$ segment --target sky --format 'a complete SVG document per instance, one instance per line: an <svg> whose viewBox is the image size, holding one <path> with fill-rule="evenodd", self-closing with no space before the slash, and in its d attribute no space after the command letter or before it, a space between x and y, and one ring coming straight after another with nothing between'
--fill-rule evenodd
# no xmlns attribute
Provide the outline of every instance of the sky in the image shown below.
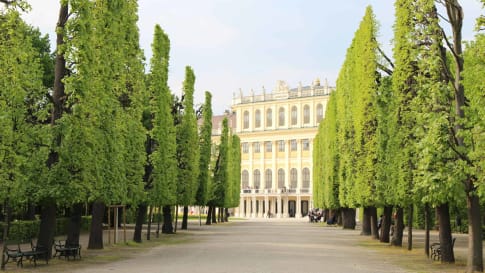
<svg viewBox="0 0 485 273"><path fill-rule="evenodd" d="M264 86L267 93L274 89L278 80L284 80L291 88L300 85L309 85L318 77L323 84L326 78L330 85L334 86L347 49L350 44L368 5L372 6L380 25L379 40L381 46L388 56L392 56L392 27L394 23L394 1L388 0L225 0L139 0L139 19L140 43L148 63L151 56L151 46L155 24L159 24L169 36L171 43L169 75L169 85L173 93L180 95L184 78L185 65L193 68L196 76L195 91L195 103L203 103L205 90L213 94L213 111L215 115L221 114L231 106L233 94L239 94L239 89L247 96L253 89L255 94L261 94ZM29 0L32 9L25 17L26 21L51 36L51 44L55 44L54 32L59 8L59 0ZM465 19L463 30L465 40L472 40L475 34L473 31L475 19L484 12L478 0L459 0L464 9Z"/></svg>

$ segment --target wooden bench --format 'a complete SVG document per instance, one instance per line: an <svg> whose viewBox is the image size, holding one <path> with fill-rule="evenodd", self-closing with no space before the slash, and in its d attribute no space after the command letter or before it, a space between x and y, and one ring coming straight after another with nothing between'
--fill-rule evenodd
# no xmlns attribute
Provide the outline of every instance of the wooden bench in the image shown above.
<svg viewBox="0 0 485 273"><path fill-rule="evenodd" d="M81 245L79 244L66 244L66 241L62 240L59 240L54 242L54 246L55 254L52 256L56 257L56 256L60 258L60 257L64 256L68 261L70 256L71 257L75 260L78 256L80 260L81 258Z"/></svg>
<svg viewBox="0 0 485 273"><path fill-rule="evenodd" d="M21 244L17 242L13 248L11 243L11 245L7 245L4 255L6 255L5 264L7 264L10 260L16 262L17 266L23 267L24 258L29 261L34 263L35 267L37 264L37 260L42 259L46 260L46 264L48 264L48 248L40 245L34 246L32 241L30 241L30 249L25 251L21 249Z"/></svg>
<svg viewBox="0 0 485 273"><path fill-rule="evenodd" d="M430 245L430 249L431 253L430 258L434 260L441 260L441 247L440 243L434 243ZM455 245L456 238L453 238L452 241L452 250L454 247L454 243Z"/></svg>

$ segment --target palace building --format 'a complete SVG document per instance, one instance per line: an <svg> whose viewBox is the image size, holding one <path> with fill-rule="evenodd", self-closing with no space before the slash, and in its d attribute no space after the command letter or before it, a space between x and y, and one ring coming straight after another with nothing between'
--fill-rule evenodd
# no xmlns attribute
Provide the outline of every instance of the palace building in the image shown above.
<svg viewBox="0 0 485 273"><path fill-rule="evenodd" d="M233 97L231 120L232 131L240 137L241 143L241 189L240 206L234 210L235 216L256 218L269 217L285 218L306 216L312 205L312 154L313 140L317 132L319 123L324 117L326 106L332 89L326 82L323 86L318 79L310 86L300 86L290 89L285 82L279 81L272 93L266 93L263 87L262 94L256 95L252 90L249 96L244 96L242 90L238 96Z"/></svg>

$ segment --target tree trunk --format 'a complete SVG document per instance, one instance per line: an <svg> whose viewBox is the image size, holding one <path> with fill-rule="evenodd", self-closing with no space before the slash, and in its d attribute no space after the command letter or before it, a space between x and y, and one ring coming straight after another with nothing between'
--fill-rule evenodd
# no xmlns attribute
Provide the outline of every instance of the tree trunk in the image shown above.
<svg viewBox="0 0 485 273"><path fill-rule="evenodd" d="M208 206L208 210L207 213L208 211L206 218L206 225L211 225L212 219L212 206Z"/></svg>
<svg viewBox="0 0 485 273"><path fill-rule="evenodd" d="M29 201L27 205L27 210L24 216L24 219L30 221L36 220L35 215L35 205L34 203Z"/></svg>
<svg viewBox="0 0 485 273"><path fill-rule="evenodd" d="M153 212L153 206L150 206L147 222L147 240L150 240L151 238L151 228Z"/></svg>
<svg viewBox="0 0 485 273"><path fill-rule="evenodd" d="M92 219L88 247L88 249L103 249L103 219L105 211L105 206L104 202L98 202L93 203Z"/></svg>
<svg viewBox="0 0 485 273"><path fill-rule="evenodd" d="M216 207L217 206L213 206L212 209L212 223L217 223Z"/></svg>
<svg viewBox="0 0 485 273"><path fill-rule="evenodd" d="M224 218L225 222L228 222L229 216L229 212L228 208L225 208L224 213Z"/></svg>
<svg viewBox="0 0 485 273"><path fill-rule="evenodd" d="M391 243L391 245L396 246L402 247L404 225L404 221L403 208L401 207L397 207L396 212L396 217L394 219Z"/></svg>
<svg viewBox="0 0 485 273"><path fill-rule="evenodd" d="M167 234L173 234L174 232L173 228L171 210L171 206L167 205L165 206L163 206L163 217L164 219L162 227L162 233Z"/></svg>
<svg viewBox="0 0 485 273"><path fill-rule="evenodd" d="M450 25L453 33L453 38L452 47L454 54L452 54L455 61L454 78L450 79L454 81L455 93L455 114L459 122L456 122L453 134L459 147L463 150L472 150L469 144L464 141L464 134L460 134L463 129L466 120L465 115L465 105L466 107L465 89L462 82L462 74L464 67L464 61L462 45L462 29L464 16L462 7L457 0L446 1L446 8ZM483 249L481 220L480 219L480 211L479 198L476 194L476 186L473 181L472 177L468 177L465 181L465 192L467 196L467 203L469 227L469 239L468 241L469 249L467 260L467 272L483 272Z"/></svg>
<svg viewBox="0 0 485 273"><path fill-rule="evenodd" d="M183 230L187 230L188 228L188 213L189 209L188 206L184 206L183 211L183 216L181 229Z"/></svg>
<svg viewBox="0 0 485 273"><path fill-rule="evenodd" d="M156 238L159 238L160 231L161 217L161 213L162 207L158 207L157 218L157 223Z"/></svg>
<svg viewBox="0 0 485 273"><path fill-rule="evenodd" d="M431 210L428 203L426 203L425 206L424 217L425 215L425 253L428 258L429 258L430 254L429 252L430 250L430 239L431 219Z"/></svg>
<svg viewBox="0 0 485 273"><path fill-rule="evenodd" d="M142 227L146 216L147 210L147 205L144 203L141 204L140 203L136 211L136 220L134 232L133 239L135 242L140 243L142 242Z"/></svg>
<svg viewBox="0 0 485 273"><path fill-rule="evenodd" d="M449 209L448 202L437 207L437 210L439 214L439 234L441 254L441 263L454 263L455 261L452 243L452 236Z"/></svg>
<svg viewBox="0 0 485 273"><path fill-rule="evenodd" d="M468 247L467 268L467 272L483 272L482 243L482 238L481 215L480 208L479 197L472 192L467 194L467 203L469 224L468 229L469 234L468 239Z"/></svg>
<svg viewBox="0 0 485 273"><path fill-rule="evenodd" d="M413 222L414 206L412 203L409 207L408 212L408 220L407 218L408 226L408 250L411 251L413 247Z"/></svg>
<svg viewBox="0 0 485 273"><path fill-rule="evenodd" d="M55 126L57 120L61 118L63 111L65 97L64 86L62 80L66 74L66 70L64 54L62 50L62 46L64 43L64 39L63 31L57 31L57 50L55 68L54 90L52 96L53 105L51 115L51 126ZM49 200L47 204L43 206L41 213L41 221L37 244L47 247L48 251L48 257L50 257L52 253L52 249L51 247L54 237L56 222L56 207L55 203ZM47 161L47 165L50 169L54 164L58 162L58 154L56 150L61 144L61 139L59 135L55 135L53 145L54 149L51 148ZM57 25L58 28L64 28L68 18L68 5L63 3L60 7Z"/></svg>
<svg viewBox="0 0 485 273"><path fill-rule="evenodd" d="M372 238L378 240L379 238L379 232L377 224L378 222L377 214L377 210L376 207L372 206L373 207L369 207L370 211L371 219L371 234Z"/></svg>
<svg viewBox="0 0 485 273"><path fill-rule="evenodd" d="M202 207L200 205L199 207L199 226L202 226L202 222L201 224L202 218L201 219L202 215L201 217L201 211Z"/></svg>
<svg viewBox="0 0 485 273"><path fill-rule="evenodd" d="M172 232L176 233L177 232L178 224L178 214L179 208L177 204L175 207L175 222L174 231Z"/></svg>
<svg viewBox="0 0 485 273"><path fill-rule="evenodd" d="M61 118L64 111L64 103L66 99L64 85L62 81L66 74L67 74L66 63L64 55L64 33L62 30L58 30L56 38L56 49L55 70L53 92L52 97L53 105L51 115L51 125L54 126L57 120ZM59 15L57 25L57 29L63 29L67 23L68 17L69 12L67 3L60 5ZM48 167L52 166L53 163L58 162L57 157L55 161L49 162ZM57 138L55 143L59 146L61 141L60 138ZM58 154L51 149L51 154L53 153Z"/></svg>
<svg viewBox="0 0 485 273"><path fill-rule="evenodd" d="M368 236L372 234L371 227L371 208L369 207L364 207L363 210L362 229L360 235Z"/></svg>
<svg viewBox="0 0 485 273"><path fill-rule="evenodd" d="M383 220L381 225L380 242L385 243L389 243L390 241L390 235L389 237L391 222L392 222L391 218L392 212L392 206L386 206L384 207L383 216Z"/></svg>
<svg viewBox="0 0 485 273"><path fill-rule="evenodd" d="M8 197L4 202L5 217L4 221L3 232L3 236L2 240L3 244L3 248L2 253L5 253L7 250L7 241L9 233L11 218L11 211L8 199ZM5 270L5 261L6 255L2 255L2 257L1 270Z"/></svg>
<svg viewBox="0 0 485 273"><path fill-rule="evenodd" d="M82 214L83 204L81 203L77 203L72 206L67 231L67 235L66 244L77 245L79 244L79 240L81 231Z"/></svg>
<svg viewBox="0 0 485 273"><path fill-rule="evenodd" d="M334 213L333 218L336 220L332 223L340 226L344 225L343 224L342 209L340 208L334 211L336 212Z"/></svg>
<svg viewBox="0 0 485 273"><path fill-rule="evenodd" d="M351 208L342 208L342 225L343 229L355 229L356 223L355 219L356 213L355 209Z"/></svg>
<svg viewBox="0 0 485 273"><path fill-rule="evenodd" d="M54 239L55 234L56 220L56 206L54 202L50 202L43 205L40 218L41 219L38 238L37 242L37 246L42 246L47 247L48 251L48 257L51 257L52 251L52 243Z"/></svg>
<svg viewBox="0 0 485 273"><path fill-rule="evenodd" d="M335 225L339 222L341 221L341 217L338 217L338 215L339 211L334 209L330 209L328 214L327 223L328 224Z"/></svg>

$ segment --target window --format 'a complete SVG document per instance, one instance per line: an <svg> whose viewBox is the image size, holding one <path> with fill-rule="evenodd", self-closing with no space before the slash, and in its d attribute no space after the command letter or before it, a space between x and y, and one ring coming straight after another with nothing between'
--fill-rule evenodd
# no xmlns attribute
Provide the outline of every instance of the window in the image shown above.
<svg viewBox="0 0 485 273"><path fill-rule="evenodd" d="M302 188L304 188L306 189L310 188L310 172L308 168L304 168L302 171Z"/></svg>
<svg viewBox="0 0 485 273"><path fill-rule="evenodd" d="M272 187L272 171L269 169L268 168L265 172L265 188L267 189L271 189Z"/></svg>
<svg viewBox="0 0 485 273"><path fill-rule="evenodd" d="M249 127L249 112L247 111L245 111L243 115L243 127L244 129L248 129Z"/></svg>
<svg viewBox="0 0 485 273"><path fill-rule="evenodd" d="M268 152L272 152L272 143L273 142L267 141L265 143L265 151Z"/></svg>
<svg viewBox="0 0 485 273"><path fill-rule="evenodd" d="M256 153L260 153L260 142L257 142L253 143L253 152Z"/></svg>
<svg viewBox="0 0 485 273"><path fill-rule="evenodd" d="M272 109L267 109L266 114L266 127L271 127L272 125Z"/></svg>
<svg viewBox="0 0 485 273"><path fill-rule="evenodd" d="M322 104L318 104L316 110L317 114L316 119L317 123L321 121L323 118L323 108Z"/></svg>
<svg viewBox="0 0 485 273"><path fill-rule="evenodd" d="M260 128L261 126L261 114L260 110L256 110L255 113L255 128Z"/></svg>
<svg viewBox="0 0 485 273"><path fill-rule="evenodd" d="M278 188L281 189L285 187L285 173L283 169L279 169L278 172Z"/></svg>
<svg viewBox="0 0 485 273"><path fill-rule="evenodd" d="M293 139L290 141L291 151L297 151L297 141L296 139Z"/></svg>
<svg viewBox="0 0 485 273"><path fill-rule="evenodd" d="M294 105L291 109L291 125L296 125L297 123L298 114L297 111L297 107L295 106Z"/></svg>
<svg viewBox="0 0 485 273"><path fill-rule="evenodd" d="M284 126L285 124L285 109L282 107L280 107L278 112L279 114L278 125L280 126Z"/></svg>
<svg viewBox="0 0 485 273"><path fill-rule="evenodd" d="M243 189L249 189L249 174L247 170L243 170L242 172L241 183Z"/></svg>
<svg viewBox="0 0 485 273"><path fill-rule="evenodd" d="M302 150L307 151L311 148L310 147L309 139L303 139L302 142Z"/></svg>
<svg viewBox="0 0 485 273"><path fill-rule="evenodd" d="M249 151L249 145L246 141L245 143L242 143L242 147L243 153L248 153Z"/></svg>
<svg viewBox="0 0 485 273"><path fill-rule="evenodd" d="M297 170L296 168L292 168L290 171L290 188L292 189L296 189L298 185L297 180L298 182Z"/></svg>
<svg viewBox="0 0 485 273"><path fill-rule="evenodd" d="M278 140L278 151L280 152L284 152L285 150L285 142L284 140L280 140L279 142Z"/></svg>
<svg viewBox="0 0 485 273"><path fill-rule="evenodd" d="M304 120L304 124L308 124L310 121L310 107L307 105L305 105L303 110Z"/></svg>
<svg viewBox="0 0 485 273"><path fill-rule="evenodd" d="M257 168L256 170L254 170L253 178L254 186L255 189L259 189L261 185L260 184L260 172Z"/></svg>

